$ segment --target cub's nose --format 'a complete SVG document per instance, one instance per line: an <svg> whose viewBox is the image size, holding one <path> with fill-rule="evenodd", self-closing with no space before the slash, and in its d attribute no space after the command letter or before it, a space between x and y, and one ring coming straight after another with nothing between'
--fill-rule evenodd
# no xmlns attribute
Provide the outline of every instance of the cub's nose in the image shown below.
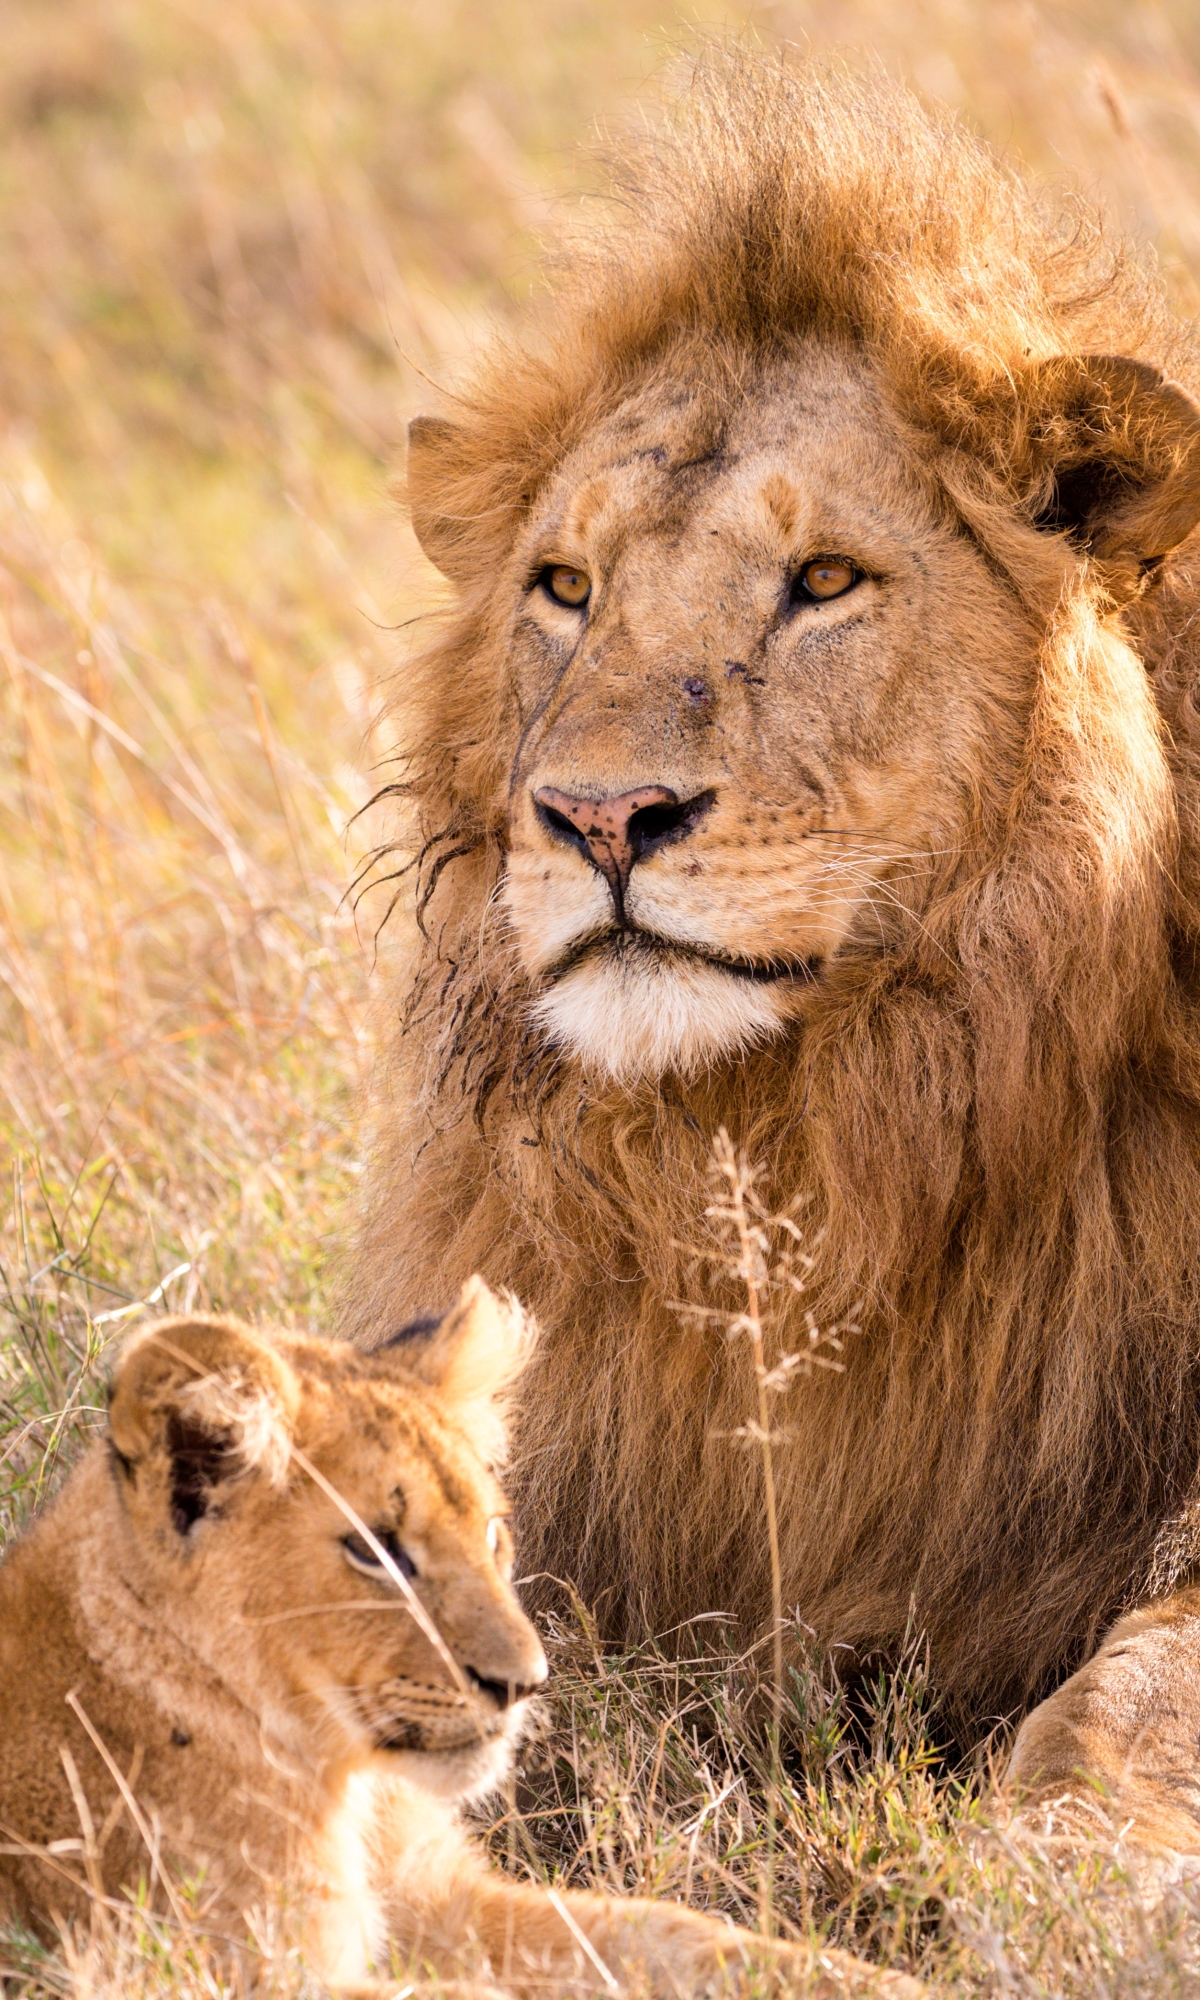
<svg viewBox="0 0 1200 2000"><path fill-rule="evenodd" d="M571 795L546 785L533 793L536 815L552 837L568 841L584 853L609 883L620 920L631 869L637 860L670 840L686 838L714 800L713 792L703 792L683 802L669 786L653 785L598 799Z"/></svg>
<svg viewBox="0 0 1200 2000"><path fill-rule="evenodd" d="M547 1678L548 1669L544 1658L526 1663L524 1670L533 1677L525 1682L487 1676L468 1665L465 1670L468 1681L480 1693L487 1696L501 1711L537 1692Z"/></svg>

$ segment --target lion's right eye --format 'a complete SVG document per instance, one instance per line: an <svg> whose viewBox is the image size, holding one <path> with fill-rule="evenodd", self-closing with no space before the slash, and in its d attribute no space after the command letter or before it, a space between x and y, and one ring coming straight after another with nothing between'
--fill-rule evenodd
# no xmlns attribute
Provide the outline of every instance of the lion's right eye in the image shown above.
<svg viewBox="0 0 1200 2000"><path fill-rule="evenodd" d="M793 604L808 602L824 602L847 594L862 578L862 574L851 562L839 557L821 556L808 561L793 579L790 593Z"/></svg>
<svg viewBox="0 0 1200 2000"><path fill-rule="evenodd" d="M359 1534L353 1533L342 1538L342 1545L352 1566L376 1577L386 1576L388 1572L373 1548ZM416 1565L400 1543L393 1529L381 1528L374 1531L375 1537L404 1578L412 1579L417 1575Z"/></svg>
<svg viewBox="0 0 1200 2000"><path fill-rule="evenodd" d="M590 596L591 586L590 578L582 570L566 565L553 565L545 568L541 573L538 580L545 592L555 602L568 608L581 609L585 607Z"/></svg>

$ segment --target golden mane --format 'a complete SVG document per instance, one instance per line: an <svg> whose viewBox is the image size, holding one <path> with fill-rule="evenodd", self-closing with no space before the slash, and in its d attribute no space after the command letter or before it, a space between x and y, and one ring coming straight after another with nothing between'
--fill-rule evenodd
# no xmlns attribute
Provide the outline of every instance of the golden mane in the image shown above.
<svg viewBox="0 0 1200 2000"><path fill-rule="evenodd" d="M1098 581L1086 567L1048 625L1017 786L980 786L972 845L946 863L904 947L832 979L788 1035L688 1082L596 1089L542 1046L526 1025L526 989L496 908L507 778L516 734L491 583L535 494L574 445L633 391L687 363L719 413L746 392L756 361L812 334L866 356L931 483L950 490L982 546L1006 565L1053 494L1071 367L1086 353L1136 354L1194 385L1198 372L1153 274L1080 207L1043 201L971 137L884 81L722 52L700 62L674 126L629 152L616 171L617 204L568 250L529 323L498 339L451 401L437 497L461 599L405 673L403 790L420 831L413 872L423 937L380 1123L350 1320L365 1339L400 1295L442 1300L475 1267L533 1307L549 1337L525 1385L521 1445L526 1567L571 1577L617 1632L724 1609L758 1624L769 1601L757 1461L727 1440L751 1408L745 1356L671 1310L688 1282L679 1243L695 1238L711 1139L720 1125L768 1172L768 1197L780 1207L801 1195L818 1263L806 1304L825 1325L864 1302L844 1374L792 1389L780 1469L785 1597L822 1636L862 1648L897 1644L911 1615L929 1636L938 1682L965 1717L1007 1711L1080 1659L1114 1609L1166 1565L1200 1462L1200 1032L1196 1018L1200 811L1189 628L1199 606L1186 552L1115 633Z"/></svg>

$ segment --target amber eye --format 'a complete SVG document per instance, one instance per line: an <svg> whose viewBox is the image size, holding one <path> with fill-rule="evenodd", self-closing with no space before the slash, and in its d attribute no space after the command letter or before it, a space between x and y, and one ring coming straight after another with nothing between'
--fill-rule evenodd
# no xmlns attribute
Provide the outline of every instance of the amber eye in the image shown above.
<svg viewBox="0 0 1200 2000"><path fill-rule="evenodd" d="M860 572L844 559L822 556L807 562L793 580L791 595L793 603L813 600L824 601L843 595L860 580Z"/></svg>
<svg viewBox="0 0 1200 2000"><path fill-rule="evenodd" d="M554 601L568 608L579 609L585 606L590 596L591 585L589 577L582 570L566 565L549 566L543 571L539 580L547 593Z"/></svg>

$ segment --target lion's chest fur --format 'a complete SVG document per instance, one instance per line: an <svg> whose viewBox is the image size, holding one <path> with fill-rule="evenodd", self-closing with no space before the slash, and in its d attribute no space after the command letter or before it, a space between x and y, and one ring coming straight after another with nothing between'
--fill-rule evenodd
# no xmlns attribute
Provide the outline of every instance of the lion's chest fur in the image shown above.
<svg viewBox="0 0 1200 2000"><path fill-rule="evenodd" d="M348 1780L340 1799L311 1836L304 1872L309 1899L308 1929L317 1933L314 1958L332 1983L361 1981L377 1969L386 1970L388 1918L377 1888L372 1838L377 1826L376 1786L368 1774L359 1774Z"/></svg>
<svg viewBox="0 0 1200 2000"><path fill-rule="evenodd" d="M1094 1160L1091 1180L992 1215L934 1200L937 1177L970 1181L969 1147L944 1108L968 1093L971 1052L925 1064L924 1097L899 1120L885 1101L864 1110L853 1042L849 1040L772 1112L782 1073L766 1059L738 1080L742 1113L756 1105L763 1158L808 1171L818 1192L816 1144L854 1145L887 1161L886 1203L877 1210L898 1301L890 1313L863 1311L840 1356L844 1372L798 1375L776 1408L775 1474L781 1525L784 1610L834 1644L898 1650L910 1628L929 1638L936 1681L962 1725L1021 1706L1083 1657L1147 1564L1159 1526L1183 1505L1197 1458L1196 1402L1183 1335L1190 1285L1182 1237L1174 1275L1148 1263L1144 1231L1141 1268L1114 1266L1104 1315L1082 1324L1080 1265L1120 1161ZM410 1289L440 1297L466 1268L482 1268L528 1301L544 1327L542 1347L523 1386L515 1463L523 1570L571 1578L614 1636L637 1638L710 1612L735 1613L747 1637L770 1615L770 1579L760 1457L738 1436L755 1415L749 1344L673 1309L698 1283L676 1246L694 1240L707 1189L705 1135L739 1109L715 1084L616 1118L609 1104L582 1110L564 1092L533 1117L496 1118L493 1154L463 1130L443 1141L444 1231L428 1212L394 1211ZM768 1311L768 1361L805 1344L807 1311L826 1327L869 1293L870 1206L859 1244L791 1305L782 1293ZM1137 1291L1167 1278L1180 1316L1148 1327ZM1168 1130L1161 1155L1165 1169L1195 1173ZM1130 1420L1155 1444L1152 1458L1122 1448ZM911 1027L919 995L897 1000L893 1028ZM805 1108L816 1140L806 1159L797 1138ZM814 1236L822 1225L819 1199L809 1205ZM1084 1359L1099 1339L1105 1366ZM719 1303L739 1306L736 1286Z"/></svg>

